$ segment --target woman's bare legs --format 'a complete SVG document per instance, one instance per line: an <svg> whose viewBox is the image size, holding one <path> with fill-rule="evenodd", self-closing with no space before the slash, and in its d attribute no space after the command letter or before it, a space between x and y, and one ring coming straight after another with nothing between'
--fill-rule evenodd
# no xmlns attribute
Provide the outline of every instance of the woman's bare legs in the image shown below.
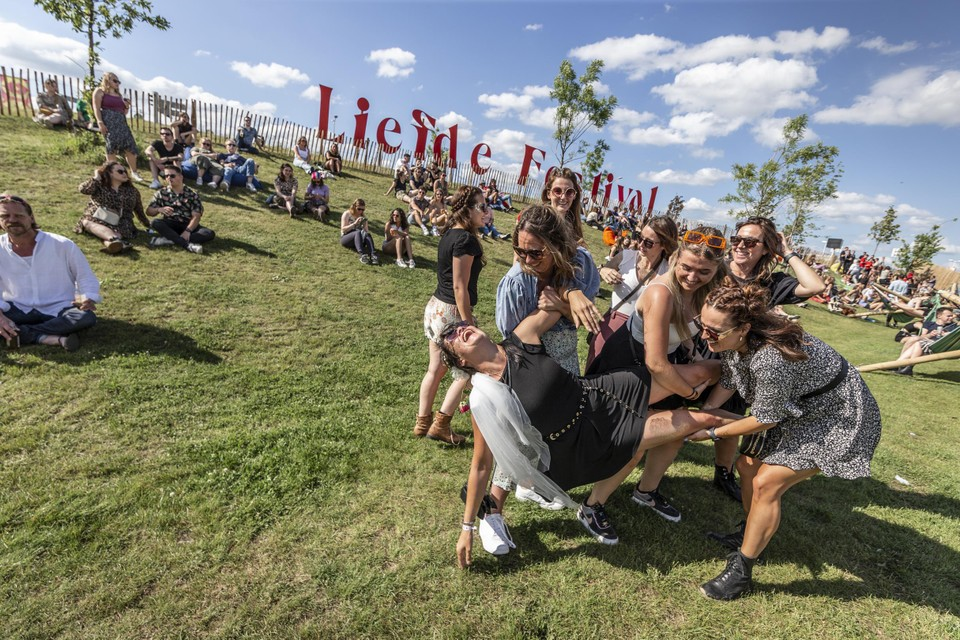
<svg viewBox="0 0 960 640"><path fill-rule="evenodd" d="M819 473L819 468L798 471L782 466L760 463L753 478L750 494L751 502L740 552L748 558L755 559L761 554L780 525L781 514L781 497L791 487ZM747 492L744 490L744 500L746 504Z"/></svg>
<svg viewBox="0 0 960 640"><path fill-rule="evenodd" d="M82 225L86 232L103 241L109 241L119 237L118 233L112 229L104 225L84 219Z"/></svg>
<svg viewBox="0 0 960 640"><path fill-rule="evenodd" d="M431 340L428 342L429 350L429 360L428 369L421 383L419 395L419 402L418 415L425 415L432 413L433 405L441 381L448 369L442 364L440 348Z"/></svg>

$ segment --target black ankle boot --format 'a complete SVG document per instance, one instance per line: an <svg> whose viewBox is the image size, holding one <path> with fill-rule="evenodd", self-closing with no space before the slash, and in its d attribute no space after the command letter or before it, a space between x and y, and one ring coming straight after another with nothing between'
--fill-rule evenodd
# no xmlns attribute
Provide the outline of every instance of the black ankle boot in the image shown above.
<svg viewBox="0 0 960 640"><path fill-rule="evenodd" d="M715 465L714 485L733 499L742 503L741 490L737 482L736 477L734 472L721 465Z"/></svg>
<svg viewBox="0 0 960 640"><path fill-rule="evenodd" d="M743 542L746 521L741 521L737 526L735 531L730 533L712 532L707 532L707 537L718 542L723 546L735 551L738 551Z"/></svg>
<svg viewBox="0 0 960 640"><path fill-rule="evenodd" d="M700 590L702 594L709 598L719 600L734 600L752 588L752 568L754 561L744 556L738 550L728 556L727 566L717 577L701 585Z"/></svg>

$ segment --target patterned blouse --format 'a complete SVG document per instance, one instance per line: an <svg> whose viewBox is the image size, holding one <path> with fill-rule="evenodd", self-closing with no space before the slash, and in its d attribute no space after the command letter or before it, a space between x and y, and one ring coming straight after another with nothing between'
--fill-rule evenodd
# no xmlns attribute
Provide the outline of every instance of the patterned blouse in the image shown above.
<svg viewBox="0 0 960 640"><path fill-rule="evenodd" d="M75 234L84 232L84 221L93 221L117 231L124 240L132 238L138 233L133 221L133 215L137 217L145 227L149 226L149 221L145 214L140 193L135 187L128 183L121 184L117 190L102 185L101 181L95 178L91 178L79 186L79 192L90 196L90 200L74 229ZM93 218L93 213L101 206L120 214L120 221L116 226L110 225L100 220Z"/></svg>
<svg viewBox="0 0 960 640"><path fill-rule="evenodd" d="M160 208L168 206L174 208L174 213L164 216L168 218L179 219L189 223L193 212L203 213L203 206L199 195L193 190L188 187L184 186L181 194L177 194L169 187L163 187L155 193L148 207Z"/></svg>
<svg viewBox="0 0 960 640"><path fill-rule="evenodd" d="M286 181L282 180L279 176L275 179L274 186L282 195L287 196L294 195L298 189L298 182L296 178L292 177Z"/></svg>

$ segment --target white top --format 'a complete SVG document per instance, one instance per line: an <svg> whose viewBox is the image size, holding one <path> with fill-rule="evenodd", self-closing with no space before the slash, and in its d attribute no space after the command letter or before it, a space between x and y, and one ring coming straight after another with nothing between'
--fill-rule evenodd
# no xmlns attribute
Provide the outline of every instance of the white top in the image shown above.
<svg viewBox="0 0 960 640"><path fill-rule="evenodd" d="M634 339L641 344L644 344L644 324L642 315L636 312L635 305L628 321L628 327ZM667 353L673 353L684 340L680 335L676 326L672 322L669 326ZM640 289L638 297L650 286L657 285L666 287L667 285L661 282L652 282ZM692 336L697 333L696 325L691 321L688 325L688 331Z"/></svg>
<svg viewBox="0 0 960 640"><path fill-rule="evenodd" d="M294 150L299 157L302 161L306 161L308 157L310 152L309 147L301 149L298 145L294 145Z"/></svg>
<svg viewBox="0 0 960 640"><path fill-rule="evenodd" d="M633 249L626 249L611 258L604 266L617 269L621 275L623 281L612 289L611 308L616 307L624 297L636 288L639 283L636 271L636 264L638 251ZM617 309L617 313L621 313L629 316L642 291L638 289L633 295ZM663 259L658 266L655 273L652 277L662 275L670 270L669 259Z"/></svg>
<svg viewBox="0 0 960 640"><path fill-rule="evenodd" d="M7 233L0 237L0 311L8 311L11 302L24 312L35 310L53 317L65 308L73 305L77 294L95 302L101 302L99 283L82 252L74 242L62 236L39 231L36 238L36 245L31 258L23 258L14 252Z"/></svg>

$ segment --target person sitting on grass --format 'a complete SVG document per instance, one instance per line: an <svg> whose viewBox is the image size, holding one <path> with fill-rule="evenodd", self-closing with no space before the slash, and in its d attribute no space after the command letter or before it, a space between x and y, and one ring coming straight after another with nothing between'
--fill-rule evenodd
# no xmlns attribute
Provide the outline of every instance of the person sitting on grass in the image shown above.
<svg viewBox="0 0 960 640"><path fill-rule="evenodd" d="M293 173L293 167L288 163L282 163L278 174L274 181L275 193L268 196L266 201L269 206L277 208L285 208L288 212L292 219L299 207L296 201L296 197L298 189L298 182Z"/></svg>
<svg viewBox="0 0 960 640"><path fill-rule="evenodd" d="M403 268L416 268L413 253L411 240L409 236L409 226L405 215L402 209L396 207L391 213L390 218L384 227L384 239L381 250L385 255L396 254L396 265ZM405 252L407 258L406 262L402 259Z"/></svg>
<svg viewBox="0 0 960 640"><path fill-rule="evenodd" d="M340 154L338 145L335 141L325 153L324 168L339 178L342 174L342 158Z"/></svg>
<svg viewBox="0 0 960 640"><path fill-rule="evenodd" d="M375 251L373 240L369 232L368 220L364 215L366 205L364 200L357 198L342 215L340 226L341 235L340 242L344 248L353 248L357 253L361 263L366 264L378 265L379 261Z"/></svg>
<svg viewBox="0 0 960 640"><path fill-rule="evenodd" d="M499 190L495 179L491 179L489 183L486 197L488 202L494 210L503 211L510 211L514 210L512 203L512 199L510 195L501 193Z"/></svg>
<svg viewBox="0 0 960 640"><path fill-rule="evenodd" d="M936 314L934 320L923 322L919 336L904 337L901 342L902 348L898 360L906 360L928 354L930 346L940 338L958 329L956 311L947 307L941 307ZM893 371L901 375L912 376L914 365L907 365Z"/></svg>
<svg viewBox="0 0 960 640"><path fill-rule="evenodd" d="M225 145L226 149L226 153L217 154L217 162L221 164L224 168L223 180L219 184L219 188L226 191L229 191L232 179L235 174L243 175L246 179L246 188L251 191L257 191L256 187L253 182L257 169L256 163L251 159L247 159L238 153L236 143L232 141L228 141Z"/></svg>
<svg viewBox="0 0 960 640"><path fill-rule="evenodd" d="M424 236L431 235L426 225L430 220L428 209L430 202L425 196L423 188L415 190L411 195L398 195L398 198L409 206L407 217L408 224L415 224L419 226Z"/></svg>
<svg viewBox="0 0 960 640"><path fill-rule="evenodd" d="M74 229L75 233L87 233L99 239L103 243L102 252L112 254L132 248L130 241L138 232L133 222L134 214L145 228L150 228L150 222L145 214L140 193L131 183L127 170L119 161L106 162L95 170L94 176L78 186L80 193L90 196L90 200Z"/></svg>
<svg viewBox="0 0 960 640"><path fill-rule="evenodd" d="M305 136L300 136L296 144L293 148L293 165L305 171L309 177L315 170L311 163L312 158L307 139Z"/></svg>
<svg viewBox="0 0 960 640"><path fill-rule="evenodd" d="M49 77L44 82L45 92L37 95L38 114L33 118L36 122L50 128L57 126L73 127L73 113L68 101L64 96L58 93L58 84L55 78Z"/></svg>
<svg viewBox="0 0 960 640"><path fill-rule="evenodd" d="M174 132L174 138L177 143L181 144L184 148L195 146L195 129L190 121L189 113L185 112L181 112L177 120L171 125Z"/></svg>
<svg viewBox="0 0 960 640"><path fill-rule="evenodd" d="M174 133L170 127L161 127L160 132L161 139L154 141L146 148L145 152L153 179L150 188L159 189L161 185L159 175L166 166L180 166L184 156L184 150L183 146L174 141Z"/></svg>
<svg viewBox="0 0 960 640"><path fill-rule="evenodd" d="M258 151L255 147L258 137L258 132L256 128L252 126L252 120L250 115L244 117L242 126L238 127L234 142L238 150L258 155Z"/></svg>
<svg viewBox="0 0 960 640"><path fill-rule="evenodd" d="M199 147L192 150L191 158L198 171L198 176L196 180L197 187L205 184L211 188L217 188L219 182L223 179L224 167L217 161L218 153L212 149L212 141L206 137L201 139Z"/></svg>
<svg viewBox="0 0 960 640"><path fill-rule="evenodd" d="M203 214L203 206L198 193L185 186L181 168L176 166L170 166L164 169L163 176L168 185L156 191L145 213L151 217L158 216L151 223L151 228L160 235L152 239L149 246L155 247L176 245L192 253L201 254L203 250L202 244L212 241L216 235L213 231L200 225L200 220Z"/></svg>
<svg viewBox="0 0 960 640"><path fill-rule="evenodd" d="M491 206L488 203L485 208L480 229L480 233L483 239L504 240L509 240L511 237L511 233L501 234L494 225L494 214Z"/></svg>
<svg viewBox="0 0 960 640"><path fill-rule="evenodd" d="M0 236L0 334L12 349L27 344L41 344L60 347L67 351L76 351L80 344L77 332L94 325L96 304L101 301L99 284L80 248L67 238L39 230L31 207L25 199L6 193L0 195L0 227L5 233Z"/></svg>
<svg viewBox="0 0 960 640"><path fill-rule="evenodd" d="M397 161L394 168L394 175L391 185L383 195L395 194L398 199L402 199L402 196L407 196L408 183L410 179L410 167L409 169L410 154L406 153Z"/></svg>
<svg viewBox="0 0 960 640"><path fill-rule="evenodd" d="M329 188L324 182L322 172L318 171L312 174L310 184L307 186L305 195L304 208L307 213L311 214L319 221L326 223L329 210Z"/></svg>

